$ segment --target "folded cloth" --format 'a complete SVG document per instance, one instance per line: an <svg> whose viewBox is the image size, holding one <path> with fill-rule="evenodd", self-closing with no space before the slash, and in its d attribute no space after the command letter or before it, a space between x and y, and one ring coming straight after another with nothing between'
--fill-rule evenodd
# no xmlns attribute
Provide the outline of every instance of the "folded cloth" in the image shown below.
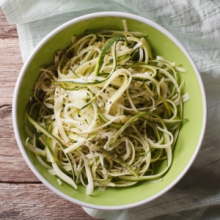
<svg viewBox="0 0 220 220"><path fill-rule="evenodd" d="M42 38L52 30L61 24L69 20L78 16L94 12L103 11L121 11L137 14L154 21L162 26L172 33L185 47L192 57L198 68L203 80L207 98L207 126L203 144L195 161L190 169L180 182L169 191L159 198L144 205L127 210L113 211L96 210L88 208L83 208L87 213L96 218L111 220L130 220L137 219L141 220L188 219L220 219L220 94L220 1L216 0L131 0L58 0L54 1L34 0L2 0L0 4L9 22L17 25L20 46L23 60L25 60L36 45Z"/></svg>

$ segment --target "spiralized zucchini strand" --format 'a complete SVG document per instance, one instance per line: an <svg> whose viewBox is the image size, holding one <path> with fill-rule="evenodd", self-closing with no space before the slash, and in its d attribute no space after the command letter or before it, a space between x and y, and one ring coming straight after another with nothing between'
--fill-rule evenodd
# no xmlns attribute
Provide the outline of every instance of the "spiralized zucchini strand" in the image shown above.
<svg viewBox="0 0 220 220"><path fill-rule="evenodd" d="M44 68L35 84L33 96L30 101L26 116L28 122L26 128L28 135L26 142L26 147L35 154L39 163L47 169L50 174L57 176L59 183L67 183L76 189L80 184L86 187L86 194L91 195L96 187L125 187L133 185L140 181L153 180L155 185L170 168L173 160L173 151L183 120L183 103L191 98L188 93L182 94L184 82L181 82L180 72L187 72L181 67L177 66L174 62L160 56L156 56L152 53L148 39L143 33L129 31L126 21L123 21L124 31L112 30L106 30L87 32L82 36L73 36L71 45L64 50L57 51L54 58L54 65Z"/></svg>

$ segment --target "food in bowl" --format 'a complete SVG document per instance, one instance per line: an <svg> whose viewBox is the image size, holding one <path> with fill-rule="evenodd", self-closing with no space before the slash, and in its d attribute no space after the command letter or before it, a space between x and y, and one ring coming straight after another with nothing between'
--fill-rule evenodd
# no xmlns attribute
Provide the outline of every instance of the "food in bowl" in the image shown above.
<svg viewBox="0 0 220 220"><path fill-rule="evenodd" d="M37 155L39 162L54 175L65 182L77 189L78 184L85 185L88 196L92 194L95 187L127 187L144 180L158 180L167 172L172 163L172 151L175 145L183 120L183 99L189 98L188 94L182 95L183 82L179 80L179 73L184 70L175 64L161 57L153 57L150 46L147 41L147 36L139 32L128 32L126 20L123 20L124 31L108 30L95 31L89 30L81 37L73 36L71 45L65 49L56 52L53 65L43 69L34 87L34 94L31 100L29 109L26 115L30 123L36 128L27 130L30 135L26 142L26 147ZM154 168L158 162L162 164L167 161L162 171L156 172Z"/></svg>
<svg viewBox="0 0 220 220"><path fill-rule="evenodd" d="M204 90L200 76L191 58L183 47L171 34L155 23L141 17L126 13L107 12L87 15L72 20L62 25L53 31L39 43L24 65L17 81L13 99L13 120L16 138L21 152L28 165L38 178L48 187L59 195L66 199L79 205L97 209L106 209L110 210L130 208L146 203L160 196L166 192L180 180L189 168L197 155L204 134L206 114L206 107ZM45 136L39 132L35 133L33 127L28 119L27 112L27 105L32 97L31 107L28 111L29 116L37 122L42 122L39 117L35 117L38 113L37 103L35 103L33 95L33 89L38 81L41 68L45 72L50 71L50 66L54 66L54 56L61 62L62 55L56 52L69 47L71 36L75 35L79 39L86 30L109 30L124 31L121 20L126 20L129 28L129 32L141 33L141 36L134 36L139 39L143 37L147 36L146 40L150 47L152 56L149 60L153 58L158 62L159 66L155 63L148 63L161 69L161 63L166 63L179 71L184 71L178 75L178 85L185 82L181 88L182 94L189 93L191 98L182 107L182 115L178 112L180 118L189 120L181 127L177 140L175 137L175 146L172 150L172 165L167 165L167 160L154 162L153 170L154 174L160 174L165 169L170 169L165 174L155 180L139 181L134 185L123 187L109 187L103 192L106 187L98 186L93 188L87 187L88 183L84 178L85 186L77 183L77 191L71 185L62 180L61 176L50 175L44 163L50 166L45 158L38 155L27 149L26 145L30 147L34 142L33 134L35 134L35 141L39 142L40 135ZM113 124L118 132L120 123L112 112L114 108L109 110L113 117L109 119L104 111L98 114L99 123L107 121L116 120ZM109 92L118 91L121 84L124 89L123 83L125 78L130 79L126 69L124 75L118 75L114 80L114 84ZM74 86L64 80L57 80L59 76L55 74L53 81L53 86L62 87L62 92L67 88L71 89ZM93 78L85 77L79 80L83 80L98 81L107 78L106 81L112 80L104 72ZM87 108L94 112L92 104L94 102L89 103L89 98L88 93L79 93L88 97L87 102L88 106L82 105L80 112ZM127 99L128 106L120 104L124 112L130 112L131 102ZM136 106L142 97L135 97L129 92L131 99ZM72 178L70 174L72 169L65 167L68 172L64 171L58 164L57 167L69 177ZM68 98L72 99L79 95L76 91L69 90L71 94ZM162 123L157 123L153 122L149 130L157 125L164 130ZM142 57L138 53L131 58L136 62ZM126 180L121 176L120 182L134 182L137 180ZM159 81L161 84L166 83L167 79L164 75L164 81L160 77ZM139 123L142 116L138 117L132 122ZM152 90L158 82L147 86ZM130 115L125 121L125 125L134 115ZM119 139L115 139L110 146L114 146ZM114 60L109 59L109 66L113 65ZM161 90L162 95L166 89L165 84ZM46 141L55 142L46 137L42 142ZM50 174L55 174L54 170L49 168ZM123 43L119 36L118 46ZM104 106L98 106L101 102L96 105L103 110L105 110ZM68 157L64 162L63 167L68 163ZM83 118L87 117L89 122L90 118L89 113L88 116L83 115ZM124 173L125 169L119 162L117 165L122 167ZM131 129L128 122L127 133ZM96 90L89 93L95 96ZM151 125L145 122L142 127ZM159 130L158 139L163 131ZM136 134L140 133L143 134L140 128ZM122 133L118 133L118 138L121 138ZM42 101L45 96L44 95L38 100ZM135 81L138 85L140 83L137 78ZM106 94L109 100L113 97ZM185 71L177 65L181 64ZM60 158L65 158L65 154L62 154ZM153 140L153 135L147 137ZM119 177L113 180L119 182ZM136 95L140 96L141 89ZM149 171L146 175L153 175ZM46 115L42 115L46 121ZM65 68L63 64L61 71ZM126 93L124 94L124 97L128 97ZM78 119L82 117L79 113ZM140 138L135 134L136 139ZM71 57L71 52L67 55ZM120 102L120 98L115 102ZM155 153L152 158L156 158ZM118 159L123 161L123 157ZM114 162L109 160L109 164ZM98 101L97 96L94 100ZM47 105L52 104L48 101ZM94 165L93 170L97 169ZM99 180L103 177L98 176ZM144 60L147 57L142 56ZM140 156L143 154L140 150ZM95 152L100 155L101 152ZM84 89L80 86L80 90ZM156 116L156 120L160 121ZM52 122L48 127L52 126ZM52 158L56 161L56 157ZM110 157L114 159L118 158Z"/></svg>

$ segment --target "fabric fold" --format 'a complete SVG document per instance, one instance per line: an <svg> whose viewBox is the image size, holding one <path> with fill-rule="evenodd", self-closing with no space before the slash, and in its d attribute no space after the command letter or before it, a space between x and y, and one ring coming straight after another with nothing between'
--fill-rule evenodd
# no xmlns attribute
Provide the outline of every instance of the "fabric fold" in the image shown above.
<svg viewBox="0 0 220 220"><path fill-rule="evenodd" d="M74 12L78 12L99 7L107 2L107 0L79 0L81 1L73 0L52 1L38 0L13 0L9 1L5 0L7 1L3 1L0 5L6 16L9 23L12 24L22 24L36 21L44 19L50 17L61 15L65 13Z"/></svg>

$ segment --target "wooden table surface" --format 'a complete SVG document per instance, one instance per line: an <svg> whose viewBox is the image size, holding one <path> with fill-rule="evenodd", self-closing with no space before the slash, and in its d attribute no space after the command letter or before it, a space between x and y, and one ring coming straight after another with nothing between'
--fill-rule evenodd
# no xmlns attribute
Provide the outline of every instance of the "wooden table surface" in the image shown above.
<svg viewBox="0 0 220 220"><path fill-rule="evenodd" d="M95 220L86 214L81 207L65 200L61 198L46 187L38 180L29 168L23 158L19 150L14 134L12 122L12 102L14 87L23 63L22 62L17 31L15 25L9 25L2 10L0 8L0 219L60 219L83 220Z"/></svg>

